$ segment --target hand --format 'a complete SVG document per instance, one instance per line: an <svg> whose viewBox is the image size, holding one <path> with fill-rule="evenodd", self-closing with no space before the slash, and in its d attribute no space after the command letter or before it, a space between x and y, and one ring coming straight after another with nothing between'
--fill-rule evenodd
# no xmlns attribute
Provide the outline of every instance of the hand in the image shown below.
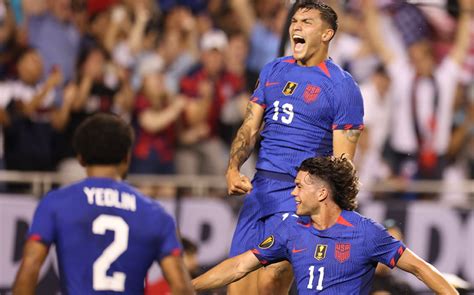
<svg viewBox="0 0 474 295"><path fill-rule="evenodd" d="M63 93L63 104L69 108L72 105L77 94L77 88L76 84L72 83L70 83L64 88Z"/></svg>
<svg viewBox="0 0 474 295"><path fill-rule="evenodd" d="M228 170L226 174L226 178L228 191L228 194L232 196L235 195L241 195L249 193L252 189L253 187L250 180L247 176L240 174L240 172L236 170Z"/></svg>
<svg viewBox="0 0 474 295"><path fill-rule="evenodd" d="M52 69L52 70L46 81L46 85L49 87L53 88L61 84L62 83L64 78L62 72L59 68L56 67Z"/></svg>
<svg viewBox="0 0 474 295"><path fill-rule="evenodd" d="M185 96L181 95L177 95L172 102L173 107L177 110L180 111L182 111L185 107L187 103Z"/></svg>
<svg viewBox="0 0 474 295"><path fill-rule="evenodd" d="M144 24L147 23L150 18L150 14L147 9L144 3L139 3L136 3L135 7L135 11L134 11L136 19L136 22Z"/></svg>
<svg viewBox="0 0 474 295"><path fill-rule="evenodd" d="M214 84L209 80L204 80L200 82L199 81L198 89L198 93L201 98L212 98L214 94Z"/></svg>

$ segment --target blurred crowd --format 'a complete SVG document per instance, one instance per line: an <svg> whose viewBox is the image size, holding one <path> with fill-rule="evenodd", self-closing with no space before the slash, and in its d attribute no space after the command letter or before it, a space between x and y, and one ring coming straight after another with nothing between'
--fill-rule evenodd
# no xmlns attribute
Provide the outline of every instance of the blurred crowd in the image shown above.
<svg viewBox="0 0 474 295"><path fill-rule="evenodd" d="M280 41L287 35L285 25L291 2L279 0L0 0L0 122L1 126L0 163L3 169L26 171L56 171L80 176L83 172L74 157L71 142L73 131L83 119L96 112L113 112L127 119L135 127L136 137L132 155L131 174L224 175L230 143L243 119L245 108L262 66L279 55ZM362 181L370 185L377 180L393 178L410 179L474 178L474 90L473 86L474 54L473 3L469 0L436 0L424 5L398 0L327 0L339 13L340 27L330 50L331 58L351 73L361 86L365 110L365 129L358 148L357 163Z"/></svg>

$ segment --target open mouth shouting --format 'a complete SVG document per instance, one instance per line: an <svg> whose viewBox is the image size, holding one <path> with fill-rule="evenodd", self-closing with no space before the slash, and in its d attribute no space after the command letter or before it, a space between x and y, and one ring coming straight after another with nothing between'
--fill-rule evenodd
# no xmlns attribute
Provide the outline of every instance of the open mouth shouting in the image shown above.
<svg viewBox="0 0 474 295"><path fill-rule="evenodd" d="M293 43L293 52L297 54L300 53L302 53L304 49L306 41L305 40L301 35L294 34L292 37Z"/></svg>

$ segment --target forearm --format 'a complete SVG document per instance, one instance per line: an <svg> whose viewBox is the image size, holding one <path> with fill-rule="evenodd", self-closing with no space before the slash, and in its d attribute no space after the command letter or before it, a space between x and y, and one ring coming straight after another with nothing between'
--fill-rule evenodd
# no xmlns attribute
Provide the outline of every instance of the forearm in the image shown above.
<svg viewBox="0 0 474 295"><path fill-rule="evenodd" d="M36 285L41 265L34 263L28 263L22 262L13 286L12 290L14 295L31 295L35 294Z"/></svg>
<svg viewBox="0 0 474 295"><path fill-rule="evenodd" d="M458 294L458 293L446 280L439 271L430 264L425 262L425 265L419 270L414 272L414 275L420 280L426 284L431 290L437 294L441 295Z"/></svg>
<svg viewBox="0 0 474 295"><path fill-rule="evenodd" d="M239 270L239 263L237 257L233 257L224 261L218 265L192 281L194 287L196 291L208 290L225 286L240 279L246 275L247 275L249 271L245 271Z"/></svg>
<svg viewBox="0 0 474 295"><path fill-rule="evenodd" d="M230 152L230 156L228 166L228 170L235 170L239 171L241 167L250 156L255 146L257 140L258 132L252 132L251 128L244 124L239 129L235 138L232 143Z"/></svg>
<svg viewBox="0 0 474 295"><path fill-rule="evenodd" d="M160 131L176 120L182 109L174 106L171 106L166 109L162 111L158 111L150 110L146 111L141 115L139 117L139 122L142 127L147 131L152 133Z"/></svg>
<svg viewBox="0 0 474 295"><path fill-rule="evenodd" d="M72 109L76 111L82 109L85 104L89 96L93 84L93 80L90 76L85 75L81 80L79 85L77 97L73 102Z"/></svg>
<svg viewBox="0 0 474 295"><path fill-rule="evenodd" d="M436 268L419 257L407 248L403 253L397 263L397 267L405 271L409 272L413 274L427 286L437 294L446 295L459 294L447 281Z"/></svg>
<svg viewBox="0 0 474 295"><path fill-rule="evenodd" d="M47 84L45 84L40 90L37 94L35 94L31 101L27 103L25 103L23 109L24 113L28 116L30 116L35 113L35 112L43 102L46 96L52 89L52 87Z"/></svg>
<svg viewBox="0 0 474 295"><path fill-rule="evenodd" d="M459 64L463 63L466 55L469 48L470 38L470 21L472 20L472 16L471 12L465 12L461 11L460 18L459 16L458 24L454 46L451 52L451 57Z"/></svg>
<svg viewBox="0 0 474 295"><path fill-rule="evenodd" d="M63 131L66 126L69 120L70 116L70 106L66 104L63 103L63 104L59 109L54 111L52 115L51 122L52 127L56 130L59 131Z"/></svg>

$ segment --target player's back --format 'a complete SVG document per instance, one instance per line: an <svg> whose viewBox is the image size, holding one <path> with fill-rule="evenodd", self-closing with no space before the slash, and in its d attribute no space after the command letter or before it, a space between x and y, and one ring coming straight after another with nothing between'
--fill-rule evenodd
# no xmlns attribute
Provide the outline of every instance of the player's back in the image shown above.
<svg viewBox="0 0 474 295"><path fill-rule="evenodd" d="M48 194L40 205L46 210L40 210L35 218L36 228L32 228L32 234L38 233L46 243L55 243L58 257L62 291L68 294L94 294L99 291L103 294L122 292L128 294L143 294L144 279L147 271L153 261L158 260L179 250L179 244L175 238L175 227L172 218L155 202L143 196L129 185L106 178L88 178L75 184ZM49 238L44 230L48 228L53 229Z"/></svg>

